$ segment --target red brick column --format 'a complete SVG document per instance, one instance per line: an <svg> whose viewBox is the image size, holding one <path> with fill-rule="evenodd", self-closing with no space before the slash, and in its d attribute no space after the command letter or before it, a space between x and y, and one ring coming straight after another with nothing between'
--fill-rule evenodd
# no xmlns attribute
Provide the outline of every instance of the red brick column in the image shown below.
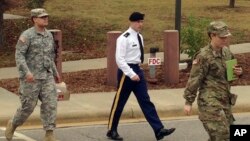
<svg viewBox="0 0 250 141"><path fill-rule="evenodd" d="M55 45L55 51L56 55L55 62L58 72L61 78L62 78L62 34L61 30L55 29L51 29L53 30L49 30L52 34L54 39Z"/></svg>
<svg viewBox="0 0 250 141"><path fill-rule="evenodd" d="M164 75L165 83L170 84L178 83L179 81L179 34L177 30L165 30L164 33L164 70Z"/></svg>
<svg viewBox="0 0 250 141"><path fill-rule="evenodd" d="M107 85L114 86L118 85L117 84L117 67L118 69L115 59L116 45L116 41L119 36L120 36L122 32L120 31L111 31L107 33Z"/></svg>

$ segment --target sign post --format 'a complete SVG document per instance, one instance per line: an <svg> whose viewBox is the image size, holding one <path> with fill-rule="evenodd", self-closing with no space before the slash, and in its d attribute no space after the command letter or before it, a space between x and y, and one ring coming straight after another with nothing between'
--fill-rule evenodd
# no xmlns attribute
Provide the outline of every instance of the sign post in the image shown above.
<svg viewBox="0 0 250 141"><path fill-rule="evenodd" d="M157 47L153 48L150 48L150 58L148 58L149 71L150 77L148 80L148 82L153 83L155 84L158 81L156 77L156 65L161 65L161 60L160 58L156 58L156 52L160 51L159 50L159 48L155 48Z"/></svg>

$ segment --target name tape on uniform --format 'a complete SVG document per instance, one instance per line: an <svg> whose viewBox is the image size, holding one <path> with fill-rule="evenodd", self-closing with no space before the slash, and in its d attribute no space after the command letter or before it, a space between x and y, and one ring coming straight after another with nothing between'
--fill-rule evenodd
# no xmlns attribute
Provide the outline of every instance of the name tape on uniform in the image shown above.
<svg viewBox="0 0 250 141"><path fill-rule="evenodd" d="M250 125L230 125L230 141L249 141L250 135Z"/></svg>
<svg viewBox="0 0 250 141"><path fill-rule="evenodd" d="M148 58L148 65L161 65L161 59L159 58Z"/></svg>

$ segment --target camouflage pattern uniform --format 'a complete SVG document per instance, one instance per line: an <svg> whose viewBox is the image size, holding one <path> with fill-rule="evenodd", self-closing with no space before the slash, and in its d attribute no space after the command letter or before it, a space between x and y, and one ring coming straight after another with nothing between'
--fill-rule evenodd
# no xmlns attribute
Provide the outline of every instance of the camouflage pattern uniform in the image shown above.
<svg viewBox="0 0 250 141"><path fill-rule="evenodd" d="M41 117L43 124L45 130L53 130L55 127L56 116L57 110L57 96L54 77L58 74L54 61L55 57L53 36L46 28L44 33L40 33L35 30L35 27L32 27L22 33L16 46L16 55L15 53L16 62L19 74L20 84L19 93L20 97L21 105L18 109L12 120L12 124L15 126L19 126L23 124L33 111L37 104L38 98L41 102ZM34 78L34 82L27 82L25 78L27 73L32 73Z"/></svg>
<svg viewBox="0 0 250 141"><path fill-rule="evenodd" d="M184 97L186 100L186 105L190 105L194 102L197 95L197 91L199 91L198 99L197 99L199 114L199 118L203 124L204 127L208 133L210 138L209 141L229 141L229 131L230 124L233 124L234 118L232 114L231 108L230 97L231 96L230 89L230 83L227 79L226 74L226 66L225 61L233 59L233 55L230 51L228 47L223 47L220 53L213 50L210 44L199 51L194 58L192 67L189 79L186 88L184 92Z"/></svg>

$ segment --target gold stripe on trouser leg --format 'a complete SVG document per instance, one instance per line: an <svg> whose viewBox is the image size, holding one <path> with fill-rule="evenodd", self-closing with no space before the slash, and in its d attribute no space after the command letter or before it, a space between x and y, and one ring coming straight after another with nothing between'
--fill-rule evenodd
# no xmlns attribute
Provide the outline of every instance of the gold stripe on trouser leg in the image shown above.
<svg viewBox="0 0 250 141"><path fill-rule="evenodd" d="M117 107L118 101L120 97L120 93L125 79L125 75L123 73L123 75L120 82L118 91L117 92L116 97L113 108L112 109L109 123L108 128L110 131L111 129L111 128L114 116L115 111Z"/></svg>

